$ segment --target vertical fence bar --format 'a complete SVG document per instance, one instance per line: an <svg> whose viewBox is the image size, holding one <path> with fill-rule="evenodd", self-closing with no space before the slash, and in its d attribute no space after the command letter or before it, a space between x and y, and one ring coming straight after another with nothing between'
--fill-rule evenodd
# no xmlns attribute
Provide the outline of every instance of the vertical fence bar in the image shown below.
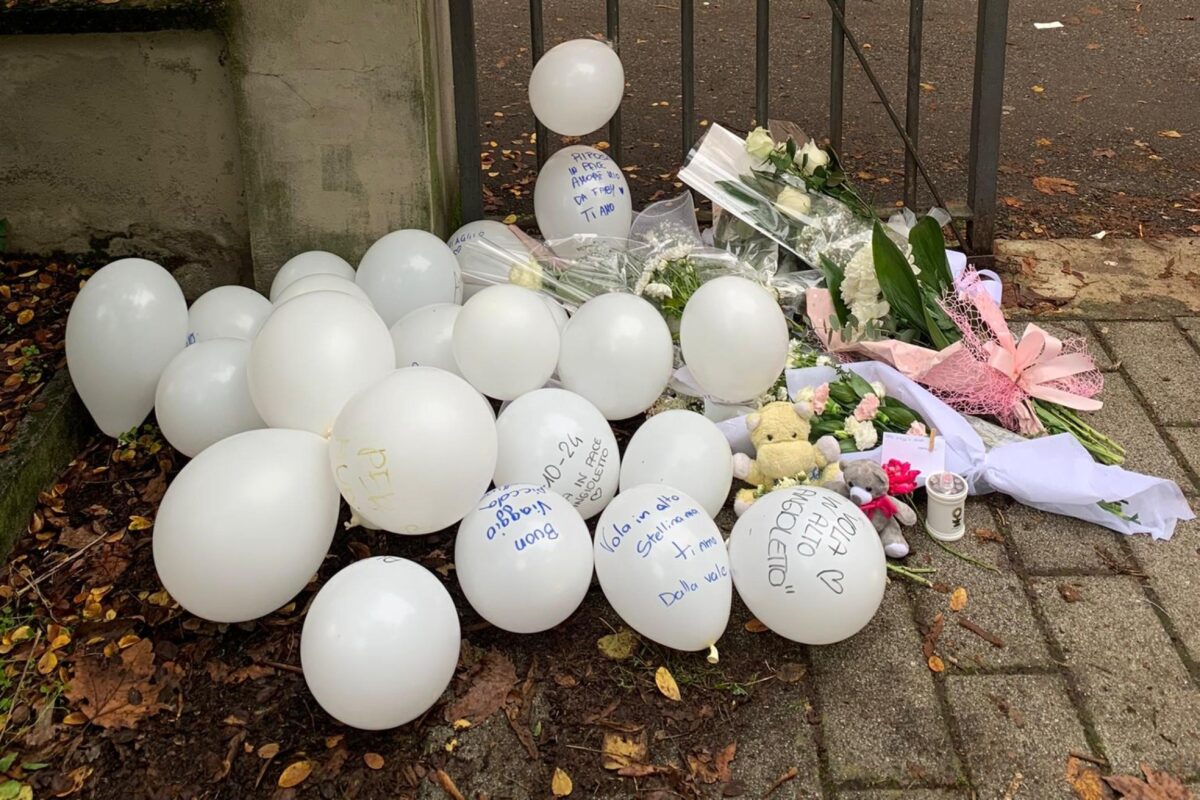
<svg viewBox="0 0 1200 800"><path fill-rule="evenodd" d="M1004 82L1006 37L1008 20L1008 0L979 0L971 125L967 201L972 213L968 228L968 236L974 253L993 253Z"/></svg>
<svg viewBox="0 0 1200 800"><path fill-rule="evenodd" d="M473 12L473 0L451 0L449 6L450 30L451 35L456 144L459 175L459 199L463 223L482 219L482 202L480 148L480 131Z"/></svg>
<svg viewBox="0 0 1200 800"><path fill-rule="evenodd" d="M769 15L770 0L757 0L756 19L756 57L755 76L756 98L756 121L759 126L766 127L768 123L770 29Z"/></svg>
<svg viewBox="0 0 1200 800"><path fill-rule="evenodd" d="M541 57L544 50L544 26L542 0L530 0L531 59L534 65ZM537 166L539 170L548 157L549 151L548 132L544 125L535 119L536 151Z"/></svg>
<svg viewBox="0 0 1200 800"><path fill-rule="evenodd" d="M680 0L681 62L681 130L682 146L681 161L685 159L690 151L693 141L695 118L695 64L694 41L694 7L693 0Z"/></svg>
<svg viewBox="0 0 1200 800"><path fill-rule="evenodd" d="M606 22L607 36L615 52L620 53L620 35L619 0L606 0ZM620 105L608 124L611 157L620 165L622 161L622 119Z"/></svg>
<svg viewBox="0 0 1200 800"><path fill-rule="evenodd" d="M840 154L842 143L844 96L845 34L840 19L832 14L830 55L831 59L830 70L829 131L830 143L834 150ZM845 11L845 0L834 0L840 11Z"/></svg>
<svg viewBox="0 0 1200 800"><path fill-rule="evenodd" d="M920 105L922 58L923 16L924 0L910 0L906 110L905 128L914 146L919 149ZM904 179L904 201L909 208L917 211L917 193L918 179L916 162L913 154L906 149L905 154Z"/></svg>

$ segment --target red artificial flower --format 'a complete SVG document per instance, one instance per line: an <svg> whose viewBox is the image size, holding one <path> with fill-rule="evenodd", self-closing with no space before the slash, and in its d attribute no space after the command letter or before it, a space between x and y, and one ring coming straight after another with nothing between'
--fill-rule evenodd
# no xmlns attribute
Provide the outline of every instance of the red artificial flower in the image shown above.
<svg viewBox="0 0 1200 800"><path fill-rule="evenodd" d="M894 496L899 496L911 493L917 488L916 478L919 474L918 470L911 469L910 463L900 461L896 459L892 459L883 464L883 468L889 479L889 493Z"/></svg>

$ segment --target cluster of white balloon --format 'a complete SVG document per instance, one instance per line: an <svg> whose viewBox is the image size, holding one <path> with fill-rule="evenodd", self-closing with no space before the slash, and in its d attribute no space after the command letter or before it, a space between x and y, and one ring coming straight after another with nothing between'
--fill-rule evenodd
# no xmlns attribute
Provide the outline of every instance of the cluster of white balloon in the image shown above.
<svg viewBox="0 0 1200 800"><path fill-rule="evenodd" d="M141 423L153 407L166 440L191 459L168 488L157 516L152 547L162 584L188 612L218 622L241 622L266 615L290 601L317 572L330 550L343 498L352 510L352 523L412 536L459 526L455 543L456 576L471 607L497 628L531 634L561 624L580 606L595 570L605 597L631 628L681 651L711 649L727 627L734 583L752 611L772 629L799 642L829 643L859 631L877 609L885 582L883 551L868 521L851 503L823 490L780 491L760 500L735 525L728 547L713 518L723 506L732 486L730 445L711 421L689 411L669 411L647 419L630 440L622 461L610 422L638 416L660 397L675 367L673 340L664 320L650 303L630 293L595 296L571 315L548 296L506 282L463 287L460 262L479 257L468 243L483 235L505 248L524 248L503 225L471 223L445 243L425 231L403 230L387 234L369 248L356 269L335 254L304 252L282 265L266 298L245 287L219 287L203 295L188 309L178 285L165 269L145 260L124 258L101 269L84 284L69 315L65 349L76 388L104 433L115 436ZM458 614L442 582L419 565L396 557L369 558L346 567L322 586L306 614L300 655L309 690L331 715L359 729L399 726L423 713L445 690L455 668L460 640ZM694 294L680 322L681 352L696 381L714 397L754 398L774 384L787 358L788 330L780 308L763 288L737 276L713 280ZM547 123L567 105L563 87L546 86L573 63L593 58L593 78L616 61L616 98L605 96L597 127L616 109L623 84L619 61L607 46L591 40L548 52L531 81L531 101ZM598 194L594 218L567 188L537 189L539 223L570 209L560 220L572 235L594 223L614 224ZM570 181L587 188L605 185L607 169L567 153ZM594 98L568 116L598 114ZM593 541L584 520L599 515ZM497 418L487 398L505 403Z"/></svg>

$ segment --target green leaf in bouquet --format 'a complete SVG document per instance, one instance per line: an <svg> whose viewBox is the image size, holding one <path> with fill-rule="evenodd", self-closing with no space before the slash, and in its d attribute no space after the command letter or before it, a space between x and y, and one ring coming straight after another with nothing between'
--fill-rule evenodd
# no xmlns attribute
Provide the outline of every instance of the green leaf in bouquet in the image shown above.
<svg viewBox="0 0 1200 800"><path fill-rule="evenodd" d="M823 275L829 292L837 323L836 328L840 329L848 323L850 317L850 313L841 294L841 288L844 278L844 268L821 253L819 261L819 267Z"/></svg>
<svg viewBox="0 0 1200 800"><path fill-rule="evenodd" d="M917 277L939 295L952 288L953 281L945 251L945 240L940 227L934 217L926 216L919 220L909 233L909 242L912 248L914 262L920 271Z"/></svg>
<svg viewBox="0 0 1200 800"><path fill-rule="evenodd" d="M856 373L852 372L847 372L847 381L859 400L869 394L874 394L874 389L866 380Z"/></svg>
<svg viewBox="0 0 1200 800"><path fill-rule="evenodd" d="M839 380L830 384L830 398L843 407L852 408L857 405L860 398L855 392L848 382L844 380Z"/></svg>
<svg viewBox="0 0 1200 800"><path fill-rule="evenodd" d="M888 407L885 413L892 429L898 432L907 431L912 424L919 419L913 411L902 405L898 407Z"/></svg>
<svg viewBox="0 0 1200 800"><path fill-rule="evenodd" d="M926 328L928 322L920 286L907 260L901 250L885 233L880 223L875 221L872 241L872 252L875 271L883 295L894 313L910 326L927 333Z"/></svg>

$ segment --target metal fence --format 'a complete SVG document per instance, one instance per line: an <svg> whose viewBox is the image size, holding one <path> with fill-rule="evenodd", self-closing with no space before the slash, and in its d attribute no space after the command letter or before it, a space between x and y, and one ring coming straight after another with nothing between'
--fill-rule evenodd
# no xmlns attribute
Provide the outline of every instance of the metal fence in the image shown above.
<svg viewBox="0 0 1200 800"><path fill-rule="evenodd" d="M846 0L826 0L831 12L829 140L836 152L842 147L846 49L849 45L905 146L904 202L916 210L918 182L924 182L936 203L967 224L965 237L954 223L954 237L967 253L981 257L991 253L994 238L1006 39L1009 0L978 0L967 188L966 200L947 203L920 156L920 108L922 45L925 0L909 0L909 12L905 111L903 120L880 83L855 34L846 21ZM481 171L478 166L480 134L474 35L474 0L449 0L461 198L464 221L482 217ZM699 132L695 111L695 85L694 0L678 0L680 13L681 106L680 157L688 154ZM771 0L755 0L756 30L755 86L755 117L762 125L769 119L769 43ZM544 51L543 0L529 0L532 62L536 63ZM620 53L620 0L605 0L607 38ZM609 123L610 154L620 163L622 122L620 109ZM549 136L539 122L536 131L538 167L548 158Z"/></svg>

